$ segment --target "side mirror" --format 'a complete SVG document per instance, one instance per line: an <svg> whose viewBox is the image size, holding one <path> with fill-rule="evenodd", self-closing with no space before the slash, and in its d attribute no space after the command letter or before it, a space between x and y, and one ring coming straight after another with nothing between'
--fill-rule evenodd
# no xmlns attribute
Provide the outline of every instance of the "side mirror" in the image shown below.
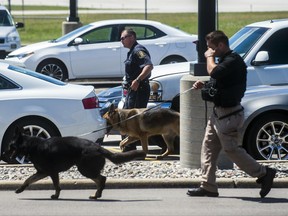
<svg viewBox="0 0 288 216"><path fill-rule="evenodd" d="M16 22L15 25L16 28L23 28L24 27L24 23L20 22Z"/></svg>
<svg viewBox="0 0 288 216"><path fill-rule="evenodd" d="M268 64L269 62L269 53L266 51L261 51L257 53L255 58L252 62L251 64L254 66L258 66Z"/></svg>
<svg viewBox="0 0 288 216"><path fill-rule="evenodd" d="M78 45L82 43L83 41L83 39L79 37L74 40L74 45Z"/></svg>

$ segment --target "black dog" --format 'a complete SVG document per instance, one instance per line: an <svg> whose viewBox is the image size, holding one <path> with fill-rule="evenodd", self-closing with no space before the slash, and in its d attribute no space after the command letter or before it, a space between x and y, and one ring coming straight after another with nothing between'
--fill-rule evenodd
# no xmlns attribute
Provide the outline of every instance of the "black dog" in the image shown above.
<svg viewBox="0 0 288 216"><path fill-rule="evenodd" d="M58 199L61 189L59 185L59 172L66 171L74 165L76 165L81 174L91 179L96 183L97 189L95 195L88 197L91 199L96 199L102 197L102 192L105 187L106 177L101 175L100 173L105 164L105 157L116 164L130 161L137 158L140 159L144 159L146 155L145 151L139 150L131 151L123 153L112 153L99 145L91 141L75 137L55 137L47 139L43 139L38 137L33 137L26 135L18 128L17 128L13 139L9 146L8 151L4 153L12 159L24 156L32 162L37 172L28 178L21 187L16 190L16 193L20 193L24 191L26 187L35 182L48 176L52 179L55 190L55 194L50 197L53 199Z"/></svg>

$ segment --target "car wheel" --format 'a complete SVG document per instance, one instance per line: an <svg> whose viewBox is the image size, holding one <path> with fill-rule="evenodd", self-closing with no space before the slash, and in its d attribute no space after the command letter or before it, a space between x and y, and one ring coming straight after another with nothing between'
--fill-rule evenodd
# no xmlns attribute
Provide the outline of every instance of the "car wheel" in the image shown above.
<svg viewBox="0 0 288 216"><path fill-rule="evenodd" d="M180 56L170 56L168 57L167 57L160 62L160 65L166 64L170 64L183 62L187 62L188 61L184 58Z"/></svg>
<svg viewBox="0 0 288 216"><path fill-rule="evenodd" d="M60 61L56 59L48 59L43 61L37 66L36 71L45 75L55 78L59 80L64 81L68 79L68 74L66 66Z"/></svg>
<svg viewBox="0 0 288 216"><path fill-rule="evenodd" d="M7 130L3 138L2 147L2 153L1 153L3 161L11 163L18 163L15 161L9 161L3 154L7 149L11 140L12 140L16 127L19 127L24 129L24 133L31 136L41 137L45 139L56 136L61 136L60 133L56 127L50 122L44 119L40 118L28 118L28 117L19 120L12 124Z"/></svg>
<svg viewBox="0 0 288 216"><path fill-rule="evenodd" d="M271 113L262 116L253 123L252 127L250 127L245 144L248 153L256 159L261 160L288 160L288 118L286 114L276 113Z"/></svg>

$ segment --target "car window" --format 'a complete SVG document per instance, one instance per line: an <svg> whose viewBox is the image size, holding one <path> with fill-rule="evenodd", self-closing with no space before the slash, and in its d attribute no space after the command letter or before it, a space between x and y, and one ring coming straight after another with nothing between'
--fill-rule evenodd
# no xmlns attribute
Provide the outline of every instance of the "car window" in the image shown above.
<svg viewBox="0 0 288 216"><path fill-rule="evenodd" d="M230 48L239 54L240 56L244 58L248 53L251 49L257 42L268 30L268 28L248 27L244 27L232 36L229 40Z"/></svg>
<svg viewBox="0 0 288 216"><path fill-rule="evenodd" d="M72 31L56 39L49 41L55 43L64 41L68 39L72 38L79 33L79 32L84 31L89 28L91 28L91 25L87 25L83 26Z"/></svg>
<svg viewBox="0 0 288 216"><path fill-rule="evenodd" d="M131 28L135 31L137 36L137 40L146 40L159 38L165 36L166 34L158 29L152 26L146 25L140 25L130 24L125 26L125 29L130 28Z"/></svg>
<svg viewBox="0 0 288 216"><path fill-rule="evenodd" d="M9 80L4 77L0 75L0 90L9 89L18 89L19 87L15 84Z"/></svg>
<svg viewBox="0 0 288 216"><path fill-rule="evenodd" d="M64 86L62 85L66 85L67 84L59 80L49 76L33 71L23 68L11 65L10 66L9 64L8 69L21 73L37 78L54 84Z"/></svg>
<svg viewBox="0 0 288 216"><path fill-rule="evenodd" d="M85 34L84 34L80 37L83 39L83 43L89 43L87 44L96 43L103 43L110 42L111 40L112 33L113 27L111 26L104 26L106 27L98 28L94 29Z"/></svg>
<svg viewBox="0 0 288 216"><path fill-rule="evenodd" d="M268 51L269 55L269 64L288 64L288 57L287 53L288 47L288 28L284 29L279 30L272 35L264 44L260 49L260 51Z"/></svg>
<svg viewBox="0 0 288 216"><path fill-rule="evenodd" d="M13 22L11 17L7 12L6 10L0 10L0 26L13 26Z"/></svg>

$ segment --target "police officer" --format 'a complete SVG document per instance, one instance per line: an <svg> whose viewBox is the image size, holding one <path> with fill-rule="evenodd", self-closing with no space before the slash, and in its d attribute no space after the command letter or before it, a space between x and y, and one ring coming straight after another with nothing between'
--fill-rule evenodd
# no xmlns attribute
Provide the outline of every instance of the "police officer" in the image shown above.
<svg viewBox="0 0 288 216"><path fill-rule="evenodd" d="M202 179L200 187L189 189L187 193L190 196L201 196L218 197L218 188L216 182L217 159L222 148L229 158L241 169L251 176L258 178L256 182L261 184L260 197L265 197L271 189L276 172L276 170L262 165L253 159L238 143L239 130L243 124L244 120L244 113L240 103L246 89L246 79L247 73L246 66L242 58L236 53L230 50L228 37L221 31L213 31L206 36L206 40L208 48L205 54L207 65L207 71L211 78L216 79L216 93L213 100L214 108L207 124L204 139L202 144L201 157ZM193 84L194 89L198 89L203 87L204 83L199 80ZM215 62L215 57L219 57L218 65Z"/></svg>
<svg viewBox="0 0 288 216"><path fill-rule="evenodd" d="M150 93L149 77L150 77L153 66L148 50L143 46L137 42L136 37L136 32L132 29L126 29L122 31L120 39L124 47L130 49L127 55L127 59L125 61L125 74L129 89L128 88L128 93L125 100L124 107L125 109L138 108L146 108L149 99ZM125 146L124 151L132 150L137 148L135 143Z"/></svg>

